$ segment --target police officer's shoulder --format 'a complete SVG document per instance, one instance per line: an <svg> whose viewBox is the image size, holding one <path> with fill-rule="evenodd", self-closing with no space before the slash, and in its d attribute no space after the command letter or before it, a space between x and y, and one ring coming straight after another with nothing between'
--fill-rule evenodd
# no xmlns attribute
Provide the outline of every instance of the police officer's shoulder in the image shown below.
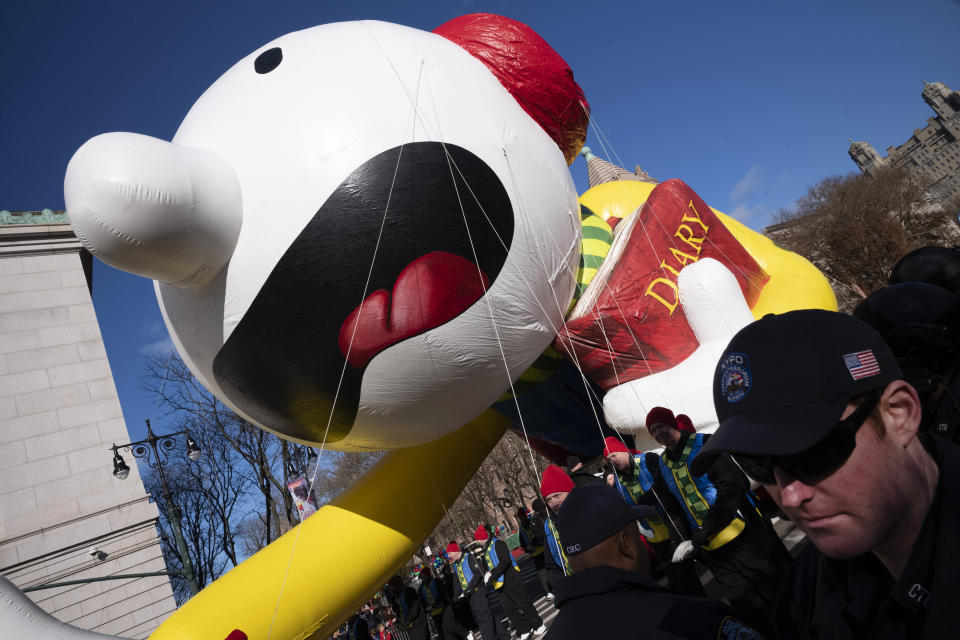
<svg viewBox="0 0 960 640"><path fill-rule="evenodd" d="M818 574L826 559L810 541L804 541L804 546L791 564L789 572L776 602L774 613L774 625L778 638L787 639L806 637L812 622L813 604L816 598L816 591L823 586L818 578Z"/></svg>

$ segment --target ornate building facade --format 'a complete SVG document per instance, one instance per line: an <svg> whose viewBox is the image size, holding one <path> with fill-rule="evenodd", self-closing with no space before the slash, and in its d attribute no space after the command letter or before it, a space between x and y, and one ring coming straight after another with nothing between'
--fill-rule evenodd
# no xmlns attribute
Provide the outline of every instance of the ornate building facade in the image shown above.
<svg viewBox="0 0 960 640"><path fill-rule="evenodd" d="M915 130L909 139L901 145L888 147L884 157L866 141L852 141L848 152L851 158L863 172L869 174L881 167L888 166L905 169L918 176L934 200L945 202L960 196L960 93L939 82L925 83L921 98L935 111L935 117L928 118L926 126Z"/></svg>

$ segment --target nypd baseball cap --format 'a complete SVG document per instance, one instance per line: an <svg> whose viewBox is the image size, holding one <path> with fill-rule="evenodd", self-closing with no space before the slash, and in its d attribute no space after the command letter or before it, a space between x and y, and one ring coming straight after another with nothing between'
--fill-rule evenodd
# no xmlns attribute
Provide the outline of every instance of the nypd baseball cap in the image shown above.
<svg viewBox="0 0 960 640"><path fill-rule="evenodd" d="M566 498L557 514L557 525L560 541L567 556L576 555L597 545L616 534L632 522L656 515L655 508L647 506L629 506L616 490L602 483L590 483L575 487Z"/></svg>
<svg viewBox="0 0 960 640"><path fill-rule="evenodd" d="M714 373L713 394L719 427L692 462L691 470L698 475L706 472L720 454L725 452L748 455L784 456L802 452L821 440L840 419L851 398L885 386L903 375L894 355L878 333L864 322L846 314L821 310L798 310L776 315L771 314L748 325L735 335L722 354Z"/></svg>

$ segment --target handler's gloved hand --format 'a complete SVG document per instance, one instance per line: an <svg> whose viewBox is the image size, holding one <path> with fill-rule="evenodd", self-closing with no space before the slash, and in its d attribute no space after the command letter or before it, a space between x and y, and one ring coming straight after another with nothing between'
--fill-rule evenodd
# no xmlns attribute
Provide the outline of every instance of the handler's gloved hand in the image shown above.
<svg viewBox="0 0 960 640"><path fill-rule="evenodd" d="M654 531L643 526L643 525L638 519L637 524L641 534L643 536L648 540L652 540L655 535Z"/></svg>
<svg viewBox="0 0 960 640"><path fill-rule="evenodd" d="M485 584L489 584L491 576L491 574L492 573L488 572L484 574L484 582Z"/></svg>
<svg viewBox="0 0 960 640"><path fill-rule="evenodd" d="M693 555L695 551L692 541L688 540L683 540L677 547L673 554L672 561L674 563L682 562Z"/></svg>

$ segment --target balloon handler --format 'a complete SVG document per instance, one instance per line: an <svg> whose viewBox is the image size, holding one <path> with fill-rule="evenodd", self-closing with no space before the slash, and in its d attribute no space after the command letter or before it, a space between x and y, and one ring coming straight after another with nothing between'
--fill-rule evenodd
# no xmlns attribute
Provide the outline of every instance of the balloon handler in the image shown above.
<svg viewBox="0 0 960 640"><path fill-rule="evenodd" d="M674 413L665 407L655 407L648 414L646 420L650 434L666 448L660 457L660 484L657 493L670 493L683 508L692 533L691 539L681 542L674 551L673 562L681 562L696 554L710 569L729 602L761 631L769 631L773 626L772 613L777 596L789 571L790 557L782 542L764 522L751 499L747 479L729 456L719 457L702 475L694 475L689 466L711 436L706 434L681 431ZM654 492L638 497L638 504L654 504Z"/></svg>
<svg viewBox="0 0 960 640"><path fill-rule="evenodd" d="M485 582L499 592L501 603L512 625L522 640L527 640L532 635L539 637L547 630L528 595L520 573L520 569L512 555L507 544L499 538L490 536L484 526L480 525L474 533L474 539L484 543L484 555L488 571L484 577Z"/></svg>
<svg viewBox="0 0 960 640"><path fill-rule="evenodd" d="M501 622L492 612L486 590L485 573L471 553L464 553L456 542L452 542L445 548L453 564L457 579L454 583L455 599L468 598L472 614L484 640L510 640L510 635L504 628Z"/></svg>

